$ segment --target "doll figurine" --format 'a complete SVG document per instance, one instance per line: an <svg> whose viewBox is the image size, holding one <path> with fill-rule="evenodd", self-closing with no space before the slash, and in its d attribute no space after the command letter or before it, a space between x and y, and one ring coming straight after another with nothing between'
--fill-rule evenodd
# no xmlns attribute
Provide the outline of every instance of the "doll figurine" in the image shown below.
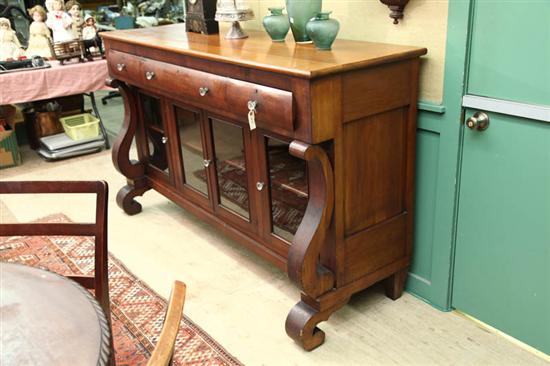
<svg viewBox="0 0 550 366"><path fill-rule="evenodd" d="M52 30L53 34L53 41L57 43L58 42L65 42L70 41L75 39L71 31L72 21L71 17L66 13L64 11L63 0L53 0L52 6L53 10L47 14L46 25Z"/></svg>
<svg viewBox="0 0 550 366"><path fill-rule="evenodd" d="M86 57L91 58L91 52L95 52L99 51L103 55L102 41L98 34L97 29L95 25L95 20L92 16L88 15L85 18L85 25L82 30L82 38L84 42L85 49L85 53Z"/></svg>
<svg viewBox="0 0 550 366"><path fill-rule="evenodd" d="M12 59L17 59L24 55L24 51L21 47L21 45L16 35L16 32L11 28L11 24L8 18L0 18L0 61L4 61Z"/></svg>
<svg viewBox="0 0 550 366"><path fill-rule="evenodd" d="M51 42L52 42L49 29L44 22L46 19L46 11L42 6L37 5L30 9L29 10L29 14L33 19L29 29L29 40L28 47L25 53L27 57L38 56L49 59L53 58L51 50Z"/></svg>
<svg viewBox="0 0 550 366"><path fill-rule="evenodd" d="M54 11L53 6L53 1L55 0L45 0L45 4L46 10L48 13Z"/></svg>
<svg viewBox="0 0 550 366"><path fill-rule="evenodd" d="M84 23L84 21L81 15L81 5L78 1L74 0L69 0L66 4L65 8L71 17L72 20L71 29L74 39L82 39L82 30Z"/></svg>

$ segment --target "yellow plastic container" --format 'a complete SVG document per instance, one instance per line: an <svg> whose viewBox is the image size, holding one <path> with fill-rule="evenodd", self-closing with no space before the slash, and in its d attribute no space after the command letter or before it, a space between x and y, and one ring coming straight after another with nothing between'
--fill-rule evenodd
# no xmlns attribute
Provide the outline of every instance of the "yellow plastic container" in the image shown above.
<svg viewBox="0 0 550 366"><path fill-rule="evenodd" d="M81 114L65 117L60 118L60 121L66 133L71 139L76 140L91 139L89 138L97 137L99 133L99 119L88 113Z"/></svg>

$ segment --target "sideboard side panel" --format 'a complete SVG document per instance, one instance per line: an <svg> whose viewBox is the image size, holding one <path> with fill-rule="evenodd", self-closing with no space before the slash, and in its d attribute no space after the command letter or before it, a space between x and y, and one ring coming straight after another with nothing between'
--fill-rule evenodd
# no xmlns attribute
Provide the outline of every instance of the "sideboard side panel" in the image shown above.
<svg viewBox="0 0 550 366"><path fill-rule="evenodd" d="M405 197L407 190L407 132L408 108L398 108L355 121L344 125L343 132L343 145L345 150L343 187L344 191L345 277L344 282L349 282L402 258L408 255L406 236L408 217Z"/></svg>
<svg viewBox="0 0 550 366"><path fill-rule="evenodd" d="M343 100L343 122L345 123L410 104L411 93L414 89L411 77L411 69L415 60L407 60L405 61L388 64L367 69L344 73L342 86L346 96Z"/></svg>

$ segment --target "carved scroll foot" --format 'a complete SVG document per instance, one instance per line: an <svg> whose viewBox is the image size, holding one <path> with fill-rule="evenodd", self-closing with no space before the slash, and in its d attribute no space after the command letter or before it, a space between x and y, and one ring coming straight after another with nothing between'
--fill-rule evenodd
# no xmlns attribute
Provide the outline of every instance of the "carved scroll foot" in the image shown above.
<svg viewBox="0 0 550 366"><path fill-rule="evenodd" d="M317 327L317 324L328 319L330 315L325 312L321 313L312 307L302 301L300 301L292 308L286 319L285 328L288 336L292 338L296 342L303 348L308 351L312 350L322 344L325 339L325 333Z"/></svg>
<svg viewBox="0 0 550 366"><path fill-rule="evenodd" d="M118 206L123 209L126 214L131 215L139 214L142 210L142 205L133 198L137 196L142 196L150 187L144 184L131 184L129 181L129 184L121 188L117 194L116 201Z"/></svg>
<svg viewBox="0 0 550 366"><path fill-rule="evenodd" d="M321 322L328 320L331 315L337 310L343 306L349 301L349 297L340 298L337 303L327 307L326 309L317 309L307 303L303 300L299 302L292 308L287 317L285 325L286 333L290 337L303 348L309 352L324 343L326 333L316 326Z"/></svg>
<svg viewBox="0 0 550 366"><path fill-rule="evenodd" d="M404 290L405 285L408 274L408 268L407 268L395 273L391 276L385 279L383 282L385 289L386 296L393 300L396 300L401 297Z"/></svg>

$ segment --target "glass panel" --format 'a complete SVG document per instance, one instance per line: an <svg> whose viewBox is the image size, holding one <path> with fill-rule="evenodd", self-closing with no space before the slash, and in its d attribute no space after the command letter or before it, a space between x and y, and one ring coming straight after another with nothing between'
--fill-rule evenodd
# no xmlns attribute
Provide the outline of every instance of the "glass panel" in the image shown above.
<svg viewBox="0 0 550 366"><path fill-rule="evenodd" d="M220 205L248 219L250 218L247 170L245 158L243 136L243 131L241 127L218 120L212 120L213 135L216 154L216 165L219 191L220 193Z"/></svg>
<svg viewBox="0 0 550 366"><path fill-rule="evenodd" d="M150 126L163 130L162 117L160 104L160 100L154 97L143 94L140 94L140 98L145 126L149 127Z"/></svg>
<svg viewBox="0 0 550 366"><path fill-rule="evenodd" d="M149 164L168 174L168 161L166 149L166 140L164 136L160 100L157 98L140 93L139 98L141 103L143 120L148 143Z"/></svg>
<svg viewBox="0 0 550 366"><path fill-rule="evenodd" d="M168 162L165 143L163 141L164 134L160 131L148 128L147 127L146 131L148 142L149 164L164 172L169 173Z"/></svg>
<svg viewBox="0 0 550 366"><path fill-rule="evenodd" d="M175 111L176 121L179 133L184 176L185 184L202 193L208 196L207 176L207 172L204 166L204 155L201 137L200 116L196 113L177 107L175 107Z"/></svg>
<svg viewBox="0 0 550 366"><path fill-rule="evenodd" d="M293 238L304 216L308 201L308 185L306 163L304 160L291 156L288 151L290 144L270 138L266 138L266 149L267 163L269 171L270 201L272 220L272 232L278 236L290 242Z"/></svg>

